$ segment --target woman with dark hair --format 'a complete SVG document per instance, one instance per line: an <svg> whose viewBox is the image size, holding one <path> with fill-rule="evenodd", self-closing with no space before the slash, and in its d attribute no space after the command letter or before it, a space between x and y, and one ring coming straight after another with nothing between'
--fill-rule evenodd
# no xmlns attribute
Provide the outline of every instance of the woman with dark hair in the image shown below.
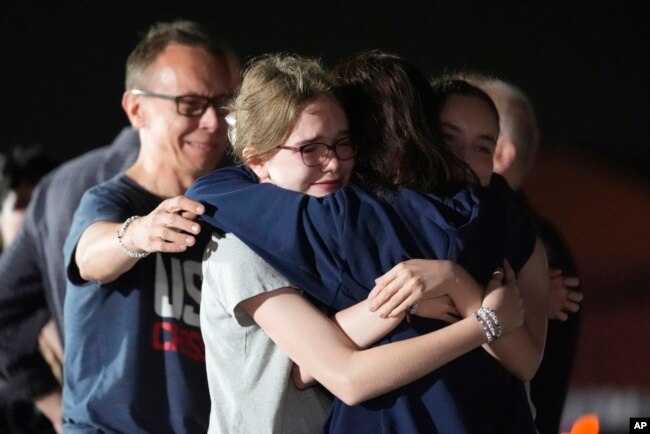
<svg viewBox="0 0 650 434"><path fill-rule="evenodd" d="M360 157L354 173L354 181L365 188L374 191L390 188L407 188L415 191L448 195L459 190L462 184L473 178L466 164L441 142L437 129L437 108L428 102L435 98L430 85L422 74L412 65L395 56L379 52L368 52L335 66L333 73L340 79L340 96L346 109Z"/></svg>
<svg viewBox="0 0 650 434"><path fill-rule="evenodd" d="M500 118L497 108L489 95L479 88L461 79L450 79L442 77L431 82L434 93L434 108L437 114L439 130L442 138L449 147L468 164L482 185L487 186L490 182L493 172L493 156L499 134L499 124Z"/></svg>
<svg viewBox="0 0 650 434"><path fill-rule="evenodd" d="M219 230L233 233L281 273L312 296L337 311L366 299L378 276L388 271L378 282L372 304L386 303L379 312L392 316L405 311L416 314L419 300L429 298L428 290L435 273L427 273L426 261L412 260L391 269L396 263L415 258L459 260L483 286L489 281L493 270L507 258L520 273L519 280L526 309L525 324L494 342L499 327L476 312L476 320L484 326L489 345L466 353L417 381L359 405L351 406L337 400L328 422L329 432L429 432L522 433L535 432L522 382L534 374L542 350L537 343L545 330L544 317L540 321L537 305L543 300L545 288L536 286L535 275L545 257L528 224L499 182L479 193L483 201L478 218L473 190L456 190L467 170L436 137L427 93L403 93L401 87L417 89L412 83L426 79L406 62L394 56L372 53L357 57L357 65L336 68L343 82L342 99L349 114L352 138L374 137L379 143L375 148L370 141L361 143L356 154L358 182L378 195L369 195L355 186L344 187L334 194L315 199L268 184L252 185L257 179L241 167L210 174L192 186L187 194L207 204L206 222ZM398 341L447 327L448 323L411 316L411 322L403 322L378 344ZM433 154L419 142L438 148ZM406 113L408 128L399 128ZM423 278L412 281L413 269ZM430 191L449 194L445 197L434 196ZM346 82L345 73L358 78Z"/></svg>

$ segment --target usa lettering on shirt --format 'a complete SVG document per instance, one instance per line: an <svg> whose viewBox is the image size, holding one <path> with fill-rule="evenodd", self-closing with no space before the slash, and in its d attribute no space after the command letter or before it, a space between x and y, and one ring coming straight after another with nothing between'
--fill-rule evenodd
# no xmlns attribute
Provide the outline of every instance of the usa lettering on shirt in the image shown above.
<svg viewBox="0 0 650 434"><path fill-rule="evenodd" d="M152 345L155 350L180 352L191 359L205 362L205 350L200 328L199 310L201 298L200 283L202 279L201 263L193 260L182 260L178 258L170 257L170 263L171 275L168 275L161 252L156 254L154 312L163 319L154 323L152 333Z"/></svg>

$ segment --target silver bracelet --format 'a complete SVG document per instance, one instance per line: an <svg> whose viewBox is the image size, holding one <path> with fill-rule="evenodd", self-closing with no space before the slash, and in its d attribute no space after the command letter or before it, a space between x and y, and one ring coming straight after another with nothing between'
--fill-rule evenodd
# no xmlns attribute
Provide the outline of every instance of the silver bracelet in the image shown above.
<svg viewBox="0 0 650 434"><path fill-rule="evenodd" d="M473 313L473 314L476 319L481 325L484 330L488 343L489 343L493 342L495 338L494 337L489 327L484 318L480 315L478 310Z"/></svg>
<svg viewBox="0 0 650 434"><path fill-rule="evenodd" d="M417 312L420 306L419 305L419 301L416 301L406 312L406 316L407 322L411 323L411 315L415 315Z"/></svg>
<svg viewBox="0 0 650 434"><path fill-rule="evenodd" d="M480 315L486 315L490 319L485 319L493 325L495 329L493 333L495 339L500 337L502 334L502 328L499 321L495 311L488 307L482 306L478 311ZM491 329L492 331L492 326Z"/></svg>
<svg viewBox="0 0 650 434"><path fill-rule="evenodd" d="M119 245L122 251L128 256L132 258L142 259L148 256L151 252L136 252L128 248L123 242L123 237L126 230L129 225L134 221L141 217L136 215L130 217L124 221L119 230L117 236Z"/></svg>

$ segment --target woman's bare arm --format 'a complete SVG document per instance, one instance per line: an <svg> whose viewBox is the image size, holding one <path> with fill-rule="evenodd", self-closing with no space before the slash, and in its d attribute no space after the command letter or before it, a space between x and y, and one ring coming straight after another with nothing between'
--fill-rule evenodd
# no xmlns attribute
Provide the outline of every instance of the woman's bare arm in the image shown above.
<svg viewBox="0 0 650 434"><path fill-rule="evenodd" d="M505 337L484 347L496 358L514 375L523 381L530 381L536 373L542 358L546 336L548 300L549 289L548 268L545 249L538 238L533 253L518 275L517 284L521 289L521 296L524 302L525 316L524 324Z"/></svg>
<svg viewBox="0 0 650 434"><path fill-rule="evenodd" d="M241 303L242 308L258 323L275 343L281 347L292 360L307 370L322 384L347 404L353 405L412 382L486 342L486 336L481 326L473 317L469 317L442 329L411 339L371 348L366 350L358 350L355 345L335 323L300 295L295 289L283 288L253 297ZM495 306L505 332L517 327L523 319L523 309L510 301L515 297L505 297L501 305Z"/></svg>

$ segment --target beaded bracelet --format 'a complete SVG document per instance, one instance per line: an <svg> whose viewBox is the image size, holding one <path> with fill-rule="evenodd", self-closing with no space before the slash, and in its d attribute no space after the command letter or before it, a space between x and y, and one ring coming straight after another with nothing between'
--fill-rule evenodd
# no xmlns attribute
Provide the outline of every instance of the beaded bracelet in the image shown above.
<svg viewBox="0 0 650 434"><path fill-rule="evenodd" d="M417 302L414 304L407 310L406 315L407 322L411 323L411 316L416 314L419 309L420 305L419 306L419 301L415 301Z"/></svg>
<svg viewBox="0 0 650 434"><path fill-rule="evenodd" d="M499 321L495 311L490 308L483 306L476 311L473 315L482 326L485 332L488 342L491 343L502 335L502 328Z"/></svg>
<svg viewBox="0 0 650 434"><path fill-rule="evenodd" d="M132 258L142 259L148 256L151 252L136 252L128 248L123 242L123 237L126 230L129 225L134 221L141 217L136 215L137 216L132 216L125 220L125 221L121 226L118 232L117 236L119 245L123 252L128 256Z"/></svg>
<svg viewBox="0 0 650 434"><path fill-rule="evenodd" d="M491 319L491 322L494 326L495 330L494 335L495 339L502 335L502 328L499 321L495 311L488 307L482 306L478 311L481 316L487 315L489 318L488 323Z"/></svg>
<svg viewBox="0 0 650 434"><path fill-rule="evenodd" d="M474 315L474 316L479 323L480 323L484 330L488 343L491 343L495 339L488 325L483 317L479 315L478 310L472 314Z"/></svg>

